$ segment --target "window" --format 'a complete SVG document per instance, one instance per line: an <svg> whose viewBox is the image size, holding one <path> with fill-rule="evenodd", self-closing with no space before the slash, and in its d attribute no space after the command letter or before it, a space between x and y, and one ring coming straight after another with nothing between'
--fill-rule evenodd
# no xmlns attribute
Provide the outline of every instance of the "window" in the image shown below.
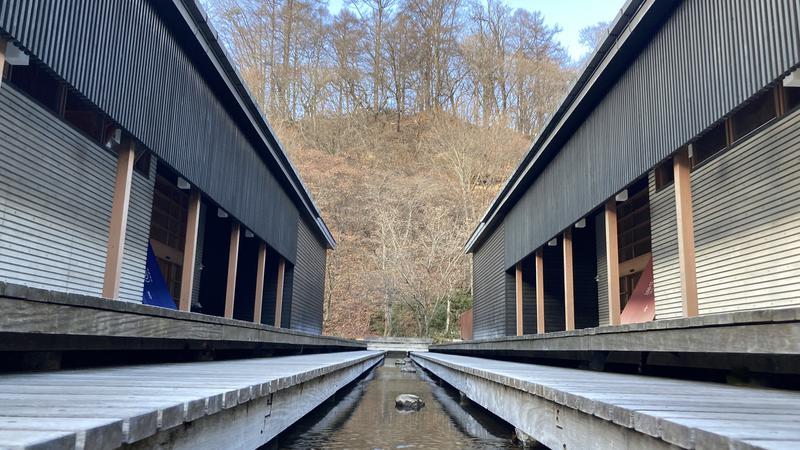
<svg viewBox="0 0 800 450"><path fill-rule="evenodd" d="M785 103L785 111L789 112L800 107L800 87L790 87L784 86L783 88Z"/></svg>
<svg viewBox="0 0 800 450"><path fill-rule="evenodd" d="M91 138L96 142L101 142L104 133L103 120L102 115L86 101L82 99L73 91L69 90L66 95L64 107L64 120L71 124Z"/></svg>
<svg viewBox="0 0 800 450"><path fill-rule="evenodd" d="M62 94L62 88L58 80L53 77L37 62L31 61L29 65L25 66L13 66L7 65L9 72L8 81L27 95L55 113L59 114Z"/></svg>
<svg viewBox="0 0 800 450"><path fill-rule="evenodd" d="M737 141L777 116L775 97L775 91L771 89L759 94L746 104L733 115L731 119L732 132L733 142Z"/></svg>
<svg viewBox="0 0 800 450"><path fill-rule="evenodd" d="M657 192L664 188L672 184L674 180L673 157L669 157L655 168L655 186Z"/></svg>
<svg viewBox="0 0 800 450"><path fill-rule="evenodd" d="M722 121L702 135L693 144L692 166L696 167L704 161L720 151L726 148L727 144L726 121Z"/></svg>
<svg viewBox="0 0 800 450"><path fill-rule="evenodd" d="M151 155L150 151L141 146L137 146L135 155L134 170L138 173L142 175L146 178L149 178L150 172L151 159Z"/></svg>

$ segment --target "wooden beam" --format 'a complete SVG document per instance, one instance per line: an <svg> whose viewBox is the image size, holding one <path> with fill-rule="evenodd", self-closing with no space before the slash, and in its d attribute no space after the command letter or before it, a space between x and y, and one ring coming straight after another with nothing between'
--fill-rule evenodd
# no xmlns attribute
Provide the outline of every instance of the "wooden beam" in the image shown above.
<svg viewBox="0 0 800 450"><path fill-rule="evenodd" d="M690 163L687 148L676 153L673 159L678 242L681 288L681 294L684 317L692 317L698 315L698 309L695 250L693 223L693 214L690 171Z"/></svg>
<svg viewBox="0 0 800 450"><path fill-rule="evenodd" d="M516 336L523 336L523 274L522 263L520 262L516 264Z"/></svg>
<svg viewBox="0 0 800 450"><path fill-rule="evenodd" d="M563 260L564 282L565 320L565 329L568 331L575 329L574 304L574 286L573 263L573 250L572 233L571 229L566 229L563 234Z"/></svg>
<svg viewBox="0 0 800 450"><path fill-rule="evenodd" d="M256 280L256 284L253 321L256 323L261 323L262 313L262 307L264 288L267 253L267 247L266 243L262 241L260 244L258 256Z"/></svg>
<svg viewBox="0 0 800 450"><path fill-rule="evenodd" d="M543 259L543 248L536 249L535 258L535 272L536 294L536 301L537 333L541 334L545 333L544 288Z"/></svg>
<svg viewBox="0 0 800 450"><path fill-rule="evenodd" d="M5 58L6 40L1 37L0 38L0 87L2 87L2 85L5 63Z"/></svg>
<svg viewBox="0 0 800 450"><path fill-rule="evenodd" d="M117 164L116 175L108 237L107 250L102 297L116 300L119 296L128 214L130 200L135 151L135 144L134 140L130 140L120 149Z"/></svg>
<svg viewBox="0 0 800 450"><path fill-rule="evenodd" d="M609 325L620 325L620 292L619 269L618 244L617 223L616 200L613 198L608 200L605 206L605 232L607 264L609 313Z"/></svg>
<svg viewBox="0 0 800 450"><path fill-rule="evenodd" d="M187 214L187 221L185 233L185 240L182 267L182 273L179 305L179 309L183 311L190 311L192 294L194 283L195 265L197 246L197 241L200 221L201 197L200 191L193 187L190 197Z"/></svg>
<svg viewBox="0 0 800 450"><path fill-rule="evenodd" d="M232 220L229 251L228 266L227 286L225 304L225 311L224 316L227 318L233 318L236 281L238 262L239 243L240 239L241 229L240 225L236 222Z"/></svg>
<svg viewBox="0 0 800 450"><path fill-rule="evenodd" d="M285 273L285 259L282 257L280 257L278 266L277 277L276 298L275 313L274 315L275 319L274 326L280 328L281 326L281 320L283 297Z"/></svg>

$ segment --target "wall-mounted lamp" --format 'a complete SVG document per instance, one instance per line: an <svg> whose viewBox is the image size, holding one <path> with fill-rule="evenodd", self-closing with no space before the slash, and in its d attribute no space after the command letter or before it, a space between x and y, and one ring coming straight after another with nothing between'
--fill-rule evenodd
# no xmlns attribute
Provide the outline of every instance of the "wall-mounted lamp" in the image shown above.
<svg viewBox="0 0 800 450"><path fill-rule="evenodd" d="M182 190L189 190L191 189L191 185L188 181L181 177L177 177L177 187Z"/></svg>
<svg viewBox="0 0 800 450"><path fill-rule="evenodd" d="M228 218L229 216L229 214L227 212L220 208L218 208L217 213L217 217L220 218Z"/></svg>
<svg viewBox="0 0 800 450"><path fill-rule="evenodd" d="M554 238L548 242L547 245L551 247L554 247L558 245L558 239L556 238Z"/></svg>
<svg viewBox="0 0 800 450"><path fill-rule="evenodd" d="M574 224L575 228L580 229L586 228L586 220L587 219L583 218Z"/></svg>
<svg viewBox="0 0 800 450"><path fill-rule="evenodd" d="M627 189L626 189L616 194L615 199L618 202L623 202L628 200L628 193Z"/></svg>

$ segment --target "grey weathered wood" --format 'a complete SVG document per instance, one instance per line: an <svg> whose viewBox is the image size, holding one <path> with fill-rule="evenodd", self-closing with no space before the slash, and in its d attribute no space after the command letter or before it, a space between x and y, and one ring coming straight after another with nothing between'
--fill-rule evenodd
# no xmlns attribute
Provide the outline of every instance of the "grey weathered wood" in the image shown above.
<svg viewBox="0 0 800 450"><path fill-rule="evenodd" d="M54 431L35 431L22 429L24 430L0 430L0 449L5 450L71 450L75 448L76 438L74 433Z"/></svg>
<svg viewBox="0 0 800 450"><path fill-rule="evenodd" d="M381 359L384 352L356 351L310 355L225 361L161 364L49 372L0 375L0 448L35 448L41 436L62 439L62 435L54 435L51 431L69 431L74 441L71 448L101 449L118 447L122 442L132 444L167 430L175 429L179 425L235 410L295 388L298 396L286 401L316 406L324 400L312 396L299 386L311 382L322 383L321 392L338 391L337 374L346 371L355 377ZM20 437L18 430L31 430L31 440L27 441ZM4 431L10 436L7 442L2 438Z"/></svg>
<svg viewBox="0 0 800 450"><path fill-rule="evenodd" d="M51 431L74 432L76 436L76 443L78 447L86 450L103 449L113 449L119 447L122 442L122 420L91 418L63 418L41 417L0 417L0 430L41 431Z"/></svg>
<svg viewBox="0 0 800 450"><path fill-rule="evenodd" d="M611 373L595 372L436 353L415 353L411 356L418 363L455 386L477 402L551 448L585 448L586 436L593 436L595 448L629 448L626 439L639 439L642 446L656 448L666 446L686 448L791 448L784 443L800 441L800 392L741 387L719 384ZM566 425L557 423L559 414L568 416L576 429L565 431ZM508 407L513 400L515 407Z"/></svg>
<svg viewBox="0 0 800 450"><path fill-rule="evenodd" d="M248 322L127 302L114 302L100 298L39 289L0 282L0 332L7 333L0 343L0 350L26 351L149 348L186 348L187 344L194 344L195 348L205 348L209 344L231 348L247 348L294 347L354 350L367 348L363 342L317 335Z"/></svg>
<svg viewBox="0 0 800 450"><path fill-rule="evenodd" d="M800 355L800 308L749 311L701 316L692 318L663 320L653 322L548 333L541 335L531 335L432 345L430 350L447 352L496 351L573 351L577 352L596 351L643 352L694 352L718 354L725 353L787 355Z"/></svg>

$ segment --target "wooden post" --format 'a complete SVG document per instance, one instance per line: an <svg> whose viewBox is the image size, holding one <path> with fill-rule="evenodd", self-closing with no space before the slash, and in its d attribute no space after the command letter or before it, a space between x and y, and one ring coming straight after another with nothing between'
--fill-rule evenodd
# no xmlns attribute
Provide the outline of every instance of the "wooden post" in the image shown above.
<svg viewBox="0 0 800 450"><path fill-rule="evenodd" d="M574 304L574 290L573 267L573 255L572 234L571 229L566 229L563 235L563 259L564 281L565 317L565 329L568 331L575 329Z"/></svg>
<svg viewBox="0 0 800 450"><path fill-rule="evenodd" d="M698 315L698 305L696 271L695 246L693 227L693 215L689 158L687 148L675 153L673 160L675 195L677 219L677 231L678 239L682 305L684 317L692 317Z"/></svg>
<svg viewBox="0 0 800 450"><path fill-rule="evenodd" d="M522 263L520 262L516 264L516 336L523 336L523 280Z"/></svg>
<svg viewBox="0 0 800 450"><path fill-rule="evenodd" d="M275 312L275 322L273 326L281 328L281 318L283 298L284 285L285 271L285 259L281 256L279 260L277 278L276 299Z"/></svg>
<svg viewBox="0 0 800 450"><path fill-rule="evenodd" d="M134 161L135 143L131 139L119 152L117 164L116 175L108 237L107 250L102 296L111 299L117 299L119 295L128 214L130 199Z"/></svg>
<svg viewBox="0 0 800 450"><path fill-rule="evenodd" d="M233 318L236 281L238 261L238 256L241 228L239 224L232 220L229 251L228 266L227 288L226 293L224 318Z"/></svg>
<svg viewBox="0 0 800 450"><path fill-rule="evenodd" d="M618 243L617 224L616 201L613 197L612 199L608 200L605 206L605 229L608 283L609 321L610 325L620 325L620 293L619 270Z"/></svg>
<svg viewBox="0 0 800 450"><path fill-rule="evenodd" d="M262 305L264 289L265 276L267 252L267 247L266 243L262 241L260 244L258 256L256 280L256 284L253 321L256 323L261 323L262 311Z"/></svg>
<svg viewBox="0 0 800 450"><path fill-rule="evenodd" d="M201 205L201 193L195 188L193 188L190 196L187 215L187 220L185 234L184 255L182 265L182 273L179 305L179 309L183 311L190 311L192 294L194 283L195 265Z"/></svg>
<svg viewBox="0 0 800 450"><path fill-rule="evenodd" d="M544 288L543 259L543 248L536 249L535 258L535 277L536 289L537 333L541 334L545 333Z"/></svg>
<svg viewBox="0 0 800 450"><path fill-rule="evenodd" d="M0 87L2 87L2 82L5 64L5 58L6 40L2 38L0 38Z"/></svg>

